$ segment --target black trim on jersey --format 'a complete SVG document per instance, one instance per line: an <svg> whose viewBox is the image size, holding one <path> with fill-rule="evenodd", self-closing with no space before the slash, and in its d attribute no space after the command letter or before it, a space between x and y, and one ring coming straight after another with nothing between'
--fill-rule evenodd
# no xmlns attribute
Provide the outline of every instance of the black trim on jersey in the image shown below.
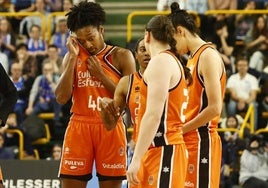
<svg viewBox="0 0 268 188"><path fill-rule="evenodd" d="M128 104L130 99L131 91L132 86L134 81L134 74L130 74L129 76L129 80L128 89L126 97L126 103Z"/></svg>
<svg viewBox="0 0 268 188"><path fill-rule="evenodd" d="M103 55L103 59L105 64L113 70L118 76L122 77L122 76L121 72L116 69L107 58L110 54L116 47L117 46L112 46L111 49L108 50L108 52L105 52L107 53Z"/></svg>
<svg viewBox="0 0 268 188"><path fill-rule="evenodd" d="M197 60L196 67L196 71L197 77L199 81L199 82L204 89L205 85L204 87L204 81L202 76L200 74L199 76L198 70L199 64L199 60L202 53L205 49L209 48L216 49L212 47L210 43L205 43L207 44L203 44L194 54L194 55L191 56L194 57L197 52L202 49L202 51L199 56ZM202 47L205 46L205 48Z"/></svg>
<svg viewBox="0 0 268 188"><path fill-rule="evenodd" d="M199 160L198 165L199 163L199 170L198 174L199 180L199 184L198 188L210 187L209 186L209 171L211 163L210 158L210 154L209 156L210 150L210 144L209 140L210 138L207 126L203 126L198 129L199 130L200 142L199 152L200 152Z"/></svg>
<svg viewBox="0 0 268 188"><path fill-rule="evenodd" d="M158 170L161 170L159 181L159 188L166 188L170 187L170 181L172 174L172 160L174 149L173 145L168 145L163 147L163 155L162 160L161 169ZM165 171L166 170L168 171Z"/></svg>
<svg viewBox="0 0 268 188"><path fill-rule="evenodd" d="M157 130L156 134L153 140L153 144L155 147L160 146L165 146L166 144L164 136L165 134L165 126L166 120L165 122L166 116L166 106L165 104L164 107L160 122L160 123ZM158 136L158 133L162 133L162 135L160 136ZM164 103L166 104L166 102Z"/></svg>

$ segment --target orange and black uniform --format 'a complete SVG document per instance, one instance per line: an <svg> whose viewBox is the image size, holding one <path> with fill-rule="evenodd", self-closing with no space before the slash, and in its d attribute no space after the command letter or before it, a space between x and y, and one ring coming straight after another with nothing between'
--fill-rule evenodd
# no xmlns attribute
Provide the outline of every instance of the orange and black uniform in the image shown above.
<svg viewBox="0 0 268 188"><path fill-rule="evenodd" d="M78 57L76 61L74 83L73 87L72 106L71 110L72 114L69 124L66 130L63 146L63 150L59 173L60 177L71 178L87 181L92 178L92 169L93 163L95 160L96 169L99 180L125 179L126 167L126 130L121 120L121 119L113 130L109 131L106 130L101 117L100 110L100 101L102 97L106 97L113 98L113 96L103 85L100 80L90 74L87 67L87 60L89 55L84 48L80 47ZM96 55L100 62L104 72L114 83L117 83L121 77L120 73L113 65L111 54L115 47L107 45L105 49Z"/></svg>
<svg viewBox="0 0 268 188"><path fill-rule="evenodd" d="M216 117L204 125L201 126L197 129L184 134L184 139L189 155L186 181L185 182L185 188L218 188L220 179L221 153L221 141L219 136L217 132L218 122L220 117ZM200 47L196 53L188 60L187 65L191 70L193 81L192 85L188 88L189 90L189 102L187 107L186 120L187 122L197 116L208 104L204 83L202 76L198 74L199 59L201 54L204 50L208 48L212 48L211 44L205 44ZM225 90L226 75L224 70L220 79L222 94L221 96L223 99Z"/></svg>
<svg viewBox="0 0 268 188"><path fill-rule="evenodd" d="M149 148L142 159L141 165L138 174L140 181L139 188L166 188L170 187L175 188L179 188L183 187L186 174L187 160L187 156L185 144L183 140L182 132L181 128L185 118L183 114L187 101L187 87L182 66L174 55L168 51L163 52L164 53L168 53L174 57L178 61L178 65L180 68L181 78L173 88L169 89L169 93L164 105L163 111L157 132ZM141 83L140 100L139 125L146 108L147 85L143 79ZM149 124L144 126L150 126Z"/></svg>
<svg viewBox="0 0 268 188"><path fill-rule="evenodd" d="M138 71L133 74L129 75L129 83L128 90L126 98L126 102L128 105L130 111L131 119L133 127L133 134L132 138L135 143L137 140L137 136L139 128L138 127L138 114L140 106L140 84L142 79L142 75L140 71Z"/></svg>

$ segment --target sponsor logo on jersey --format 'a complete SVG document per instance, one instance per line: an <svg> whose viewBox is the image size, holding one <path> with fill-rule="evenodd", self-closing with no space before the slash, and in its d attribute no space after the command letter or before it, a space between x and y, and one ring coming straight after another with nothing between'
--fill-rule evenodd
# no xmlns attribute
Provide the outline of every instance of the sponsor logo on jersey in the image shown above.
<svg viewBox="0 0 268 188"><path fill-rule="evenodd" d="M186 181L185 183L185 187L194 187L194 183L189 181Z"/></svg>
<svg viewBox="0 0 268 188"><path fill-rule="evenodd" d="M80 170L85 168L85 160L83 159L64 159L64 167L69 170L73 171Z"/></svg>
<svg viewBox="0 0 268 188"><path fill-rule="evenodd" d="M189 164L188 167L188 172L192 174L194 172L195 168L193 164Z"/></svg>
<svg viewBox="0 0 268 188"><path fill-rule="evenodd" d="M122 163L114 164L110 164L102 163L103 168L108 169L121 169L125 168L125 165L121 164Z"/></svg>
<svg viewBox="0 0 268 188"><path fill-rule="evenodd" d="M149 185L153 185L154 181L154 176L152 175L151 174L148 178L148 183Z"/></svg>

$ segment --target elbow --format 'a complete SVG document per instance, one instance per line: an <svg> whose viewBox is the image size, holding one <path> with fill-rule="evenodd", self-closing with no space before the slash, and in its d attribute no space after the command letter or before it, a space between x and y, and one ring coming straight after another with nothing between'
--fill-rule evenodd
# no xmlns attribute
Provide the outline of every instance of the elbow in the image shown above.
<svg viewBox="0 0 268 188"><path fill-rule="evenodd" d="M211 114L214 116L212 117L220 116L222 111L222 105L218 104L214 104L216 105L213 105L211 109Z"/></svg>
<svg viewBox="0 0 268 188"><path fill-rule="evenodd" d="M64 105L65 104L69 101L70 97L68 97L61 95L56 95L56 99L57 103L60 103L58 104Z"/></svg>

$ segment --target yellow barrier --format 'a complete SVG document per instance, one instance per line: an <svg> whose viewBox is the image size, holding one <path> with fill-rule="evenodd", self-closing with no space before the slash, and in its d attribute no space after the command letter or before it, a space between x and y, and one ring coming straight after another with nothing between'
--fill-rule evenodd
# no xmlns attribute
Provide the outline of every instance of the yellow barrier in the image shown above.
<svg viewBox="0 0 268 188"><path fill-rule="evenodd" d="M170 11L163 11L152 10L148 11L134 11L129 14L127 18L127 42L130 42L132 37L132 21L134 17L139 16L147 16L162 15L166 15L170 14ZM197 20L197 25L200 25L200 20L197 12L193 11L187 11L191 14L194 14L196 16Z"/></svg>
<svg viewBox="0 0 268 188"><path fill-rule="evenodd" d="M171 12L169 11L134 11L130 13L127 18L127 42L130 42L132 38L132 21L135 16L146 16L163 15L167 15ZM224 14L268 14L268 10L210 10L205 12L205 15ZM193 11L188 11L188 12L197 16L197 24L201 25L200 24L200 19L197 12Z"/></svg>
<svg viewBox="0 0 268 188"><path fill-rule="evenodd" d="M21 131L17 129L7 129L6 132L10 134L17 134L19 138L19 144L18 142L19 148L19 159L23 159L24 149L24 136L22 132L23 131Z"/></svg>
<svg viewBox="0 0 268 188"><path fill-rule="evenodd" d="M254 123L255 123L254 120L255 116L254 115L254 105L252 104L250 104L248 108L247 112L244 118L244 120L242 124L240 129L243 131L239 132L240 135L238 136L241 137L244 135L244 131L246 127L250 127L248 128L250 129L250 133L253 134L255 132ZM248 126L248 119L249 121L249 126Z"/></svg>
<svg viewBox="0 0 268 188"><path fill-rule="evenodd" d="M47 20L48 18L47 23L52 23L52 21L55 17L60 16L65 16L67 12L52 12L52 14L51 12L47 18ZM50 41L51 37L51 32L47 32L47 35L46 36L48 40L46 41ZM51 24L48 24L48 26L47 31L51 31ZM56 25L55 26L56 28Z"/></svg>
<svg viewBox="0 0 268 188"><path fill-rule="evenodd" d="M0 12L0 16L5 17L3 16L8 17L16 17L23 16L21 17L30 16L39 16L41 18L42 22L42 27L41 25L42 31L42 33L45 40L45 35L47 31L46 30L46 25L51 25L46 23L46 19L45 15L42 14L38 12L18 12L14 13L8 12ZM49 29L48 31L50 31Z"/></svg>

